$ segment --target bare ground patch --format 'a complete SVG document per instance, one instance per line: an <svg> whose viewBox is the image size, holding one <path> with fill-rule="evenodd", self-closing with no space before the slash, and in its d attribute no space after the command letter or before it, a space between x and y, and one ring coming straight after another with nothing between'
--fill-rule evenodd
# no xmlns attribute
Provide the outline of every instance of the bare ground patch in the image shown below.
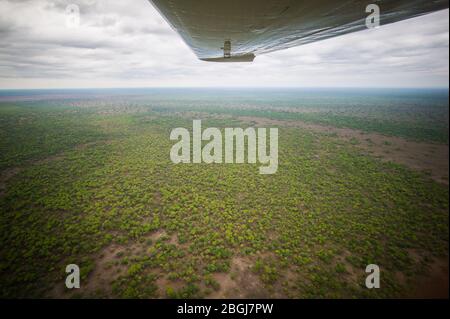
<svg viewBox="0 0 450 319"><path fill-rule="evenodd" d="M429 266L426 274L422 275L415 279L412 291L405 297L416 299L449 299L449 262L448 257L443 257L445 258L434 259L432 263Z"/></svg>
<svg viewBox="0 0 450 319"><path fill-rule="evenodd" d="M350 142L360 149L365 153L386 161L402 164L412 169L429 174L432 179L440 183L447 185L449 184L449 145L421 142L411 141L400 137L390 136L374 133L368 133L358 130L343 128L338 128L327 126L307 123L299 121L278 120L256 117L238 117L237 119L255 126L266 126L270 125L275 126L300 127L311 131L333 135L340 139Z"/></svg>
<svg viewBox="0 0 450 319"><path fill-rule="evenodd" d="M217 273L212 276L220 284L220 289L210 294L207 298L216 299L236 298L239 299L249 299L268 298L269 294L257 275L252 270L254 262L254 258L237 256L232 259L231 264L231 270L227 273Z"/></svg>
<svg viewBox="0 0 450 319"><path fill-rule="evenodd" d="M81 280L80 289L71 290L67 289L63 280L56 285L49 293L49 298L67 299L79 296L97 298L113 298L114 294L112 288L113 282L126 272L129 266L120 261L125 257L130 258L143 256L150 245L149 242L155 242L167 236L167 241L172 244L178 245L177 235L169 236L164 230L160 229L145 236L139 242L134 242L124 245L114 243L104 248L92 257L95 263L94 267L85 280ZM159 276L156 282L159 289L159 296L165 297L165 292L167 287L177 287L177 283L166 279L165 275L156 269L151 271Z"/></svg>
<svg viewBox="0 0 450 319"><path fill-rule="evenodd" d="M111 283L126 271L126 267L120 264L120 257L125 251L125 247L119 246L114 244L105 248L95 257L96 261L96 265L92 271L88 276L86 280L82 280L80 284L80 289L71 290L67 289L64 282L58 283L52 290L49 295L50 298L65 299L72 298L78 294L85 296L93 297L101 295L102 296L112 296L112 287Z"/></svg>
<svg viewBox="0 0 450 319"><path fill-rule="evenodd" d="M226 299L230 298L235 299L272 299L295 298L295 285L301 276L297 269L290 267L279 269L277 270L278 274L277 278L274 282L266 283L262 280L261 275L255 268L255 263L259 260L270 260L276 256L272 253L268 252L252 256L236 256L232 258L230 271L227 273L216 273L211 276L219 283L219 289L206 296L207 298L216 299Z"/></svg>

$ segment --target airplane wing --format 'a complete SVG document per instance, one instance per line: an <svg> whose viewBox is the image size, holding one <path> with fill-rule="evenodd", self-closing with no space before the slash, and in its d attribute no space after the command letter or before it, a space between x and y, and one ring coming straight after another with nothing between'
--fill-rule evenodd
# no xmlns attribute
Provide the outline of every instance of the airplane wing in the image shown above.
<svg viewBox="0 0 450 319"><path fill-rule="evenodd" d="M318 41L365 29L367 16L366 7L370 4L377 4L380 9L380 25L388 24L450 7L448 0L267 0L149 0L200 59L205 61L224 62L251 62L258 55Z"/></svg>

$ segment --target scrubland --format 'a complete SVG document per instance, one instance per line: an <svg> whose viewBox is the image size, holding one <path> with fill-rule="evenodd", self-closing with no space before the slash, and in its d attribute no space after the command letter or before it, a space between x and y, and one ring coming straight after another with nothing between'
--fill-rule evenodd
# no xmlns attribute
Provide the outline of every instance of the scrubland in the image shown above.
<svg viewBox="0 0 450 319"><path fill-rule="evenodd" d="M410 110L408 114L382 107L364 118L360 113L341 110L327 113L285 110L236 108L150 106L111 102L98 104L93 102L48 103L0 102L0 297L113 298L372 298L409 296L423 280L446 268L448 282L448 254L449 218L448 211L449 189L445 182L437 182L428 172L377 156L360 147L361 139L344 138L329 130L313 130L305 126L282 125L285 120L359 130L381 134L388 155L391 137L448 148L448 116L439 107L437 113ZM171 128L192 126L192 120L200 116L206 127L246 127L258 124L258 119L277 120L269 123L279 127L279 167L276 175L259 175L258 165L242 164L172 164L168 154L173 143L169 139ZM81 267L81 289L68 292L64 285L65 266L72 263ZM376 263L382 269L381 289L368 290L365 286L365 266Z"/></svg>

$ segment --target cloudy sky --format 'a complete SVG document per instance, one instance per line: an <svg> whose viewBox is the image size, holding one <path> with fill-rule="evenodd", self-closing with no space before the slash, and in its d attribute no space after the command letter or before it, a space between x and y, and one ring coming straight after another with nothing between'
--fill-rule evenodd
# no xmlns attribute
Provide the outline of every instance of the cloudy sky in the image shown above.
<svg viewBox="0 0 450 319"><path fill-rule="evenodd" d="M448 87L449 65L449 14L447 10L375 29L360 32L258 57L253 64L219 64L198 61L195 56L146 0L52 0L0 0L0 88L121 87L183 86L284 86L307 87ZM67 25L66 7L72 3L80 7L80 26L75 28Z"/></svg>

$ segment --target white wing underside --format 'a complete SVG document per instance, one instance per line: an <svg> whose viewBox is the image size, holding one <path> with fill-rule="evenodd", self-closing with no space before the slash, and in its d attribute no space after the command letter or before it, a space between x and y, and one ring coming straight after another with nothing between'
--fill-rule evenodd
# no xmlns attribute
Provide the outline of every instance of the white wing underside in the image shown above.
<svg viewBox="0 0 450 319"><path fill-rule="evenodd" d="M377 4L380 8L380 19L381 25L387 24L418 16L449 7L449 0L283 0L149 0L180 35L200 60L220 62L250 62L258 55L318 41L361 30L366 29L366 7L370 4Z"/></svg>

